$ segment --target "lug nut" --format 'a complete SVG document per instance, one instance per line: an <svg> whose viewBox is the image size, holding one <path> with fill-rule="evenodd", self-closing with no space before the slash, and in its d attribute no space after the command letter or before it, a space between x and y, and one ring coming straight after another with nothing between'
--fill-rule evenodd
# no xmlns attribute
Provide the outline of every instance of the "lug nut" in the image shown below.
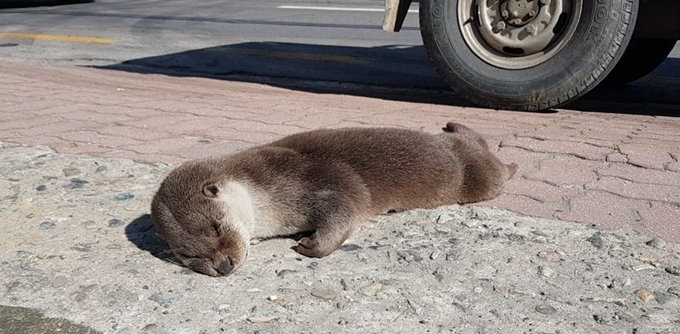
<svg viewBox="0 0 680 334"><path fill-rule="evenodd" d="M534 10L530 10L532 11L529 11L528 15L531 17L533 17L537 14L536 13Z"/></svg>
<svg viewBox="0 0 680 334"><path fill-rule="evenodd" d="M516 25L520 25L522 24L522 20L520 19L516 19L512 22Z"/></svg>
<svg viewBox="0 0 680 334"><path fill-rule="evenodd" d="M499 30L503 30L507 27L506 26L505 22L501 21L497 23L496 28Z"/></svg>
<svg viewBox="0 0 680 334"><path fill-rule="evenodd" d="M503 10L501 14L503 18L507 18L509 15L508 11L507 10Z"/></svg>
<svg viewBox="0 0 680 334"><path fill-rule="evenodd" d="M527 32L533 35L535 35L536 31L536 26L532 24L528 25L527 25L525 29L526 31Z"/></svg>

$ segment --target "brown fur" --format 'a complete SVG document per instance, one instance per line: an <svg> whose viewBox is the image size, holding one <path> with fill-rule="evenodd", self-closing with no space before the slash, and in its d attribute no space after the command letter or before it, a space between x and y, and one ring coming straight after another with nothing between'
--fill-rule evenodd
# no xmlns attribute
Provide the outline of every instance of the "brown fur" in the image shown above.
<svg viewBox="0 0 680 334"><path fill-rule="evenodd" d="M512 177L517 168L517 164L503 165L489 150L486 142L479 134L460 124L448 123L443 133L437 135L402 129L382 128L318 130L291 135L280 140L231 155L188 162L171 172L161 185L152 203L152 216L159 234L168 242L176 256L187 266L199 272L214 276L231 274L245 261L249 239L286 235L307 231L315 233L301 239L295 251L310 257L323 257L333 252L350 236L358 221L368 216L385 213L390 210L406 210L416 208L431 208L448 204L477 202L495 198L502 190L504 181Z"/></svg>

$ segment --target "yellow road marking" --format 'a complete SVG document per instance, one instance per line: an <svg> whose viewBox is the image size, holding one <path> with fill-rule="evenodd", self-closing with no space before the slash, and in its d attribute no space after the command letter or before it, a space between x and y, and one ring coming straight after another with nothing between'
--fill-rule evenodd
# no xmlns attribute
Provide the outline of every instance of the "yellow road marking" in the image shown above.
<svg viewBox="0 0 680 334"><path fill-rule="evenodd" d="M20 33L4 32L0 32L0 37L8 38L40 40L64 42L85 43L108 44L112 44L116 42L116 40L91 37L76 36L56 35L38 34Z"/></svg>
<svg viewBox="0 0 680 334"><path fill-rule="evenodd" d="M233 54L255 56L269 57L285 59L293 59L314 61L327 62L335 62L351 64L366 64L370 61L350 56L331 55L308 53L302 53L278 51L272 51L252 49L232 48L219 48L215 51L227 52L225 53Z"/></svg>

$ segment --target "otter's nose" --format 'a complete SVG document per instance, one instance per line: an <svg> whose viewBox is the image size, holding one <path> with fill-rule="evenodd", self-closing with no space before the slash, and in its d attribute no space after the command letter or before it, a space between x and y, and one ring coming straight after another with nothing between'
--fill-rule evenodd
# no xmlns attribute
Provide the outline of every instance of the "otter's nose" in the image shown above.
<svg viewBox="0 0 680 334"><path fill-rule="evenodd" d="M232 272L234 268L232 260L228 257L225 261L221 262L219 266L215 269L222 275L227 275Z"/></svg>

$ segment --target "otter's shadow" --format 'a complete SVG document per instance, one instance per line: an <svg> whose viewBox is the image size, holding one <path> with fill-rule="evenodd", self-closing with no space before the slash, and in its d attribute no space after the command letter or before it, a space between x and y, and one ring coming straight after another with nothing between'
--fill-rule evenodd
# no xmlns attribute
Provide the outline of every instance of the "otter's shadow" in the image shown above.
<svg viewBox="0 0 680 334"><path fill-rule="evenodd" d="M157 234L151 216L148 214L144 214L137 218L125 227L125 231L127 239L141 250L149 252L150 254L159 259L164 261L179 264L181 263L173 254L168 244L161 238Z"/></svg>

